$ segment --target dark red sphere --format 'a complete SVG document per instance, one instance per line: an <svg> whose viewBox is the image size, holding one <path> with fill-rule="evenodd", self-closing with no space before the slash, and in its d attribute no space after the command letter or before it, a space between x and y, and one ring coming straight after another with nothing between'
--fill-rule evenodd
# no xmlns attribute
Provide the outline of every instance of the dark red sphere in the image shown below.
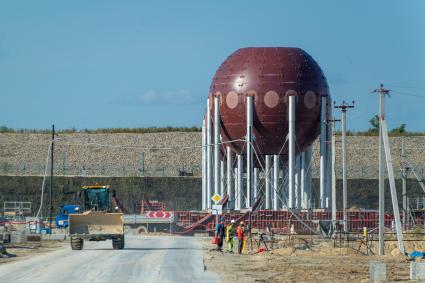
<svg viewBox="0 0 425 283"><path fill-rule="evenodd" d="M321 69L314 59L302 49L281 47L271 48L242 48L233 53L224 61L216 72L211 84L210 91L211 104L210 105L211 117L213 117L213 97L218 95L220 103L221 131L223 141L242 139L246 136L246 95L254 96L254 126L253 133L255 137L255 147L258 154L287 154L287 146L283 147L288 131L288 95L296 95L296 143L297 153L304 151L319 136L320 128L321 96L327 96L329 101L329 92L326 79ZM238 153L242 152L244 142L238 142L233 144L232 148Z"/></svg>

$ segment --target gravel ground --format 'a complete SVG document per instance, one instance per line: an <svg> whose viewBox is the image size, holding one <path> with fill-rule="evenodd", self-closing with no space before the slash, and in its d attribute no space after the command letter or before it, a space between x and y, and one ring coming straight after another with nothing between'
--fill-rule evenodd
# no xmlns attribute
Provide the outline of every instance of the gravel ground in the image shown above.
<svg viewBox="0 0 425 283"><path fill-rule="evenodd" d="M343 282L369 282L369 264L373 261L386 262L388 282L414 282L409 280L409 267L410 263L405 257L401 257L394 243L389 243L386 247L386 256L381 256L357 254L353 248L333 248L333 242L316 241L307 246L303 243L296 243L292 246L282 246L269 252L251 254L247 252L241 255L233 254L226 252L220 253L214 250L210 240L201 241L204 247L204 263L207 269L218 273L223 282ZM414 248L409 244L406 248ZM422 242L416 245L423 246Z"/></svg>

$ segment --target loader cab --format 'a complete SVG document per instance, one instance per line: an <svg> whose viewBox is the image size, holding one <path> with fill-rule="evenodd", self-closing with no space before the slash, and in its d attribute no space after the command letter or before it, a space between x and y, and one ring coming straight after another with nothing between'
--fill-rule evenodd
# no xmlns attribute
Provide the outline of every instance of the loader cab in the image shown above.
<svg viewBox="0 0 425 283"><path fill-rule="evenodd" d="M111 207L110 190L109 186L83 186L81 192L82 194L84 211L109 211Z"/></svg>
<svg viewBox="0 0 425 283"><path fill-rule="evenodd" d="M71 214L76 214L80 213L80 206L78 205L63 205L59 207L58 212L55 218L56 226L56 227L60 228L64 228L68 227L68 215Z"/></svg>

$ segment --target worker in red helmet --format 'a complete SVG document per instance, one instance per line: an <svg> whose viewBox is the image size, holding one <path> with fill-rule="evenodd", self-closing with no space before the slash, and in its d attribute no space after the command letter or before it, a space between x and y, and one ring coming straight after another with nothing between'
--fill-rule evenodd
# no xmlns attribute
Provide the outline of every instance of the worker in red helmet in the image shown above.
<svg viewBox="0 0 425 283"><path fill-rule="evenodd" d="M216 233L215 233L217 240L216 245L217 243L217 251L222 251L223 242L225 235L225 224L224 226L225 218L223 217L221 217L220 221L221 222L216 225Z"/></svg>
<svg viewBox="0 0 425 283"><path fill-rule="evenodd" d="M244 234L245 230L244 227L244 223L245 222L241 221L239 226L237 228L238 247L238 253L241 254L242 254L242 251L244 239Z"/></svg>

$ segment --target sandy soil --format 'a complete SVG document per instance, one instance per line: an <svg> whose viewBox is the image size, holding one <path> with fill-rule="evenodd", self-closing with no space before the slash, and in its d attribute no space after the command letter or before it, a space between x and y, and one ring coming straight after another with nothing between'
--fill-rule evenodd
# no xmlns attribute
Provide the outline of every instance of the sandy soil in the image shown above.
<svg viewBox="0 0 425 283"><path fill-rule="evenodd" d="M30 242L15 244L6 244L6 248L8 253L16 255L16 257L6 258L0 258L0 264L8 263L11 262L16 261L37 255L39 255L67 247L69 247L69 241L43 241L41 242Z"/></svg>
<svg viewBox="0 0 425 283"><path fill-rule="evenodd" d="M281 241L275 244L275 248L268 252L257 253L258 249L251 252L247 251L242 255L227 253L227 246L223 253L215 251L210 239L203 239L202 243L204 248L204 264L206 269L217 272L224 282L354 282L369 282L369 263L374 260L387 263L387 274L389 282L396 281L400 282L409 281L409 271L410 261L399 253L395 242L387 242L386 247L386 256L366 255L366 248L362 247L358 255L356 250L359 244L355 242L351 243L351 247L334 247L334 242L316 239L297 239L291 242ZM406 251L411 251L415 248L422 251L422 242L406 242ZM372 251L376 252L378 243L374 241Z"/></svg>

